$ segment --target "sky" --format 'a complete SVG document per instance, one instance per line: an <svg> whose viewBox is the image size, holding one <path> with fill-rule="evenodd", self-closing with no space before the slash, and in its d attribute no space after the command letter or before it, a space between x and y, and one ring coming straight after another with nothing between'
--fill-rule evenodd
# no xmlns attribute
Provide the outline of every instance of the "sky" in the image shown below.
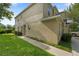
<svg viewBox="0 0 79 59"><path fill-rule="evenodd" d="M31 4L27 3L15 3L13 4L12 4L9 10L13 12L14 14L14 15L11 21L9 21L9 20L5 18L5 19L0 22L5 25L6 25L10 24L8 25L14 25L15 23L15 16L17 15ZM55 5L58 9L60 12L66 9L67 9L70 4L71 3L54 3L51 5Z"/></svg>

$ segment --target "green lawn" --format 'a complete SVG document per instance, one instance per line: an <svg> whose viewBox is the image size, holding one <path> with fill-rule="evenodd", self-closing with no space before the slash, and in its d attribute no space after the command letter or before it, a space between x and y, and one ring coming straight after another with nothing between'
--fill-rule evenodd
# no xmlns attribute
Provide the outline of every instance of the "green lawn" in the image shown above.
<svg viewBox="0 0 79 59"><path fill-rule="evenodd" d="M50 56L52 55L47 52L37 47L36 47L29 43L21 39L14 35L0 35L0 56Z"/></svg>

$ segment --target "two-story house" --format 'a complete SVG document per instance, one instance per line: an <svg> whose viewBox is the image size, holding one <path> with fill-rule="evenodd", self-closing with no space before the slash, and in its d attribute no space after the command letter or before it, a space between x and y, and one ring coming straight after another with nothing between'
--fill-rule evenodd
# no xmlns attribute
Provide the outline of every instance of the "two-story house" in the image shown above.
<svg viewBox="0 0 79 59"><path fill-rule="evenodd" d="M58 11L57 9L54 5L53 7L50 3L34 3L30 5L25 9L18 15L14 18L16 19L15 22L15 30L19 32L23 32L21 33L25 36L34 37L32 38L37 38L37 40L43 41L48 43L51 44L58 44L61 38L63 31L63 22L64 22L62 18L58 13L57 15Z"/></svg>

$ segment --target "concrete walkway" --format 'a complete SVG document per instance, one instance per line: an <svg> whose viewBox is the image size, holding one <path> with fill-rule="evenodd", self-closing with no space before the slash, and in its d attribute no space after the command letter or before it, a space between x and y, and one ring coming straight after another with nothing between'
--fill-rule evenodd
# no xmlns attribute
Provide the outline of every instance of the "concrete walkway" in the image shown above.
<svg viewBox="0 0 79 59"><path fill-rule="evenodd" d="M79 56L79 37L72 37L72 52L73 56Z"/></svg>
<svg viewBox="0 0 79 59"><path fill-rule="evenodd" d="M26 41L32 44L33 45L38 47L48 52L57 56L71 56L73 54L68 52L57 48L43 43L41 42L39 42L35 40L31 39L27 37L22 37L24 36L20 37L21 38Z"/></svg>

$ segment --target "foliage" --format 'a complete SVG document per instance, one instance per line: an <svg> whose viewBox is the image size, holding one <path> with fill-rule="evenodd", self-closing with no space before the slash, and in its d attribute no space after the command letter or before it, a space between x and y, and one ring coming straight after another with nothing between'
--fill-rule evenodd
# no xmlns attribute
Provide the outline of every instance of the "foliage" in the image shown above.
<svg viewBox="0 0 79 59"><path fill-rule="evenodd" d="M9 25L5 26L5 25L0 23L0 34L7 33L12 33L14 30L14 26Z"/></svg>
<svg viewBox="0 0 79 59"><path fill-rule="evenodd" d="M61 38L61 40L58 45L54 45L55 47L60 48L69 52L73 51L72 50L71 43L71 34L67 33L64 33Z"/></svg>
<svg viewBox="0 0 79 59"><path fill-rule="evenodd" d="M77 32L75 31L79 31L78 28L79 23L78 25L78 23L73 23L70 25L71 31Z"/></svg>
<svg viewBox="0 0 79 59"><path fill-rule="evenodd" d="M72 38L71 34L67 33L64 33L61 38L61 40L67 42L71 41L71 36Z"/></svg>
<svg viewBox="0 0 79 59"><path fill-rule="evenodd" d="M0 30L0 34L11 33L12 33L12 30L8 30L10 29L6 30L7 29L1 31Z"/></svg>
<svg viewBox="0 0 79 59"><path fill-rule="evenodd" d="M0 21L4 19L5 18L9 19L10 21L12 17L13 16L13 12L12 12L9 10L11 5L10 3L0 3ZM4 33L6 31L7 32L8 30L12 30L10 29L7 30L7 27L4 25L0 23L0 32L2 33ZM11 28L10 25L9 28ZM1 32L1 31L2 31L3 32Z"/></svg>
<svg viewBox="0 0 79 59"><path fill-rule="evenodd" d="M6 27L6 28L10 30L14 30L14 26L12 26L8 24Z"/></svg>
<svg viewBox="0 0 79 59"><path fill-rule="evenodd" d="M59 45L55 47L57 47L60 48L69 52L73 52L72 51L71 41L66 42L64 41L60 41Z"/></svg>
<svg viewBox="0 0 79 59"><path fill-rule="evenodd" d="M79 20L79 3L74 3L76 4L71 4L67 10L68 14L68 17L72 18L74 21L79 21L78 18Z"/></svg>
<svg viewBox="0 0 79 59"><path fill-rule="evenodd" d="M0 23L0 31L4 30L6 27L4 24Z"/></svg>
<svg viewBox="0 0 79 59"><path fill-rule="evenodd" d="M0 33L1 34L3 34L7 32L5 30L1 30Z"/></svg>
<svg viewBox="0 0 79 59"><path fill-rule="evenodd" d="M73 23L70 25L71 31L79 31L79 27L78 29L79 23L78 25L79 21L79 3L74 3L76 4L71 4L66 11L67 13L67 17L73 20Z"/></svg>
<svg viewBox="0 0 79 59"><path fill-rule="evenodd" d="M11 5L10 3L0 3L0 20L4 19L4 17L10 20L12 18L13 12L12 13L9 9Z"/></svg>

